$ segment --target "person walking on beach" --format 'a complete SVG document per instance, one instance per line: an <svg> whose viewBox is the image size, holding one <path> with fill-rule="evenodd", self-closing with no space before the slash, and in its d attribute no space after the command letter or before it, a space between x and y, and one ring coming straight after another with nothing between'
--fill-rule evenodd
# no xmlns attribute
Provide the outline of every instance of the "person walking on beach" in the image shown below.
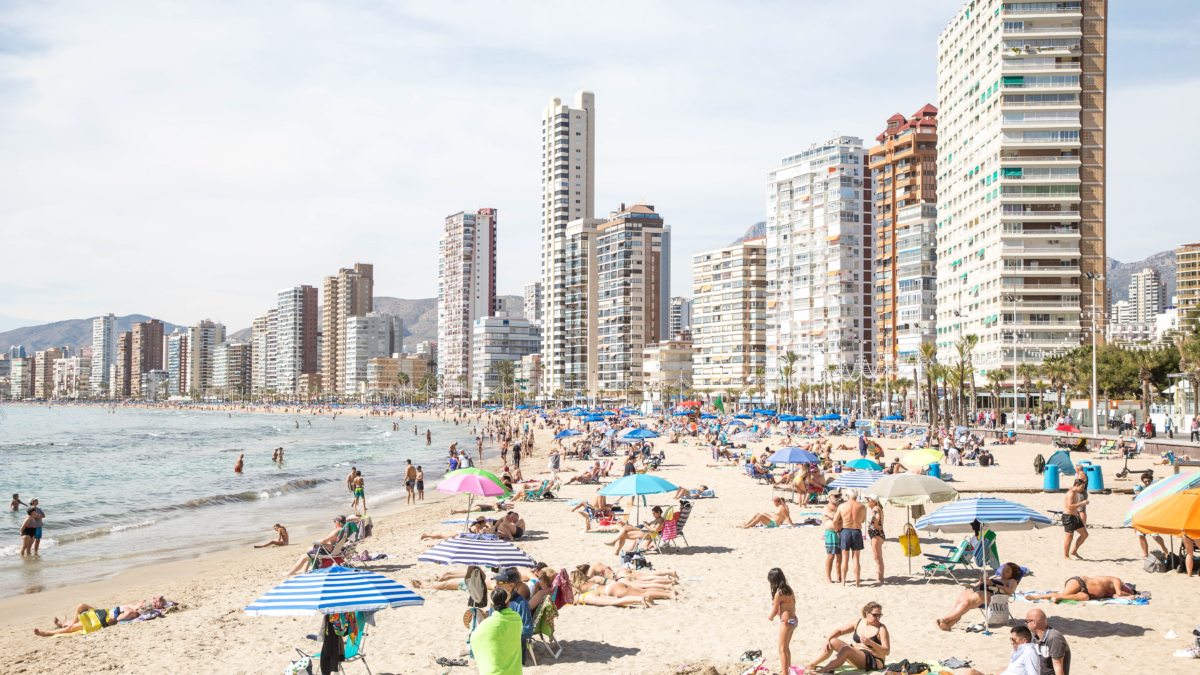
<svg viewBox="0 0 1200 675"><path fill-rule="evenodd" d="M483 464L482 454L483 444L481 436L477 436L477 453L479 465L482 466Z"/></svg>
<svg viewBox="0 0 1200 675"><path fill-rule="evenodd" d="M768 581L773 599L771 612L768 619L773 620L778 616L780 623L778 642L778 646L780 661L780 672L784 675L791 675L791 660L790 643L797 624L797 619L794 593L780 568L773 568L768 573Z"/></svg>
<svg viewBox="0 0 1200 675"><path fill-rule="evenodd" d="M1087 505L1089 500L1080 496L1086 483L1082 480L1076 479L1065 496L1062 520L1065 532L1064 553L1064 558L1070 560L1073 554L1076 558L1082 559L1077 550L1088 537L1087 527L1080 514L1080 508ZM1079 536L1072 549L1072 540L1076 532Z"/></svg>
<svg viewBox="0 0 1200 675"><path fill-rule="evenodd" d="M352 466L346 479L346 485L348 492L353 494L354 490L354 480L356 476L357 472L357 468Z"/></svg>
<svg viewBox="0 0 1200 675"><path fill-rule="evenodd" d="M842 529L839 536L840 547L843 553L841 565L842 583L847 584L849 565L852 557L854 564L854 570L856 581L856 588L861 586L861 570L860 555L864 547L864 541L861 529L866 517L866 508L857 501L857 490L851 488L846 490L846 501L838 509L838 514L841 520Z"/></svg>
<svg viewBox="0 0 1200 675"><path fill-rule="evenodd" d="M287 546L289 543L289 536L285 527L280 524L276 524L272 527L276 533L277 537L276 539L265 543L253 546L255 548L261 548L277 546Z"/></svg>
<svg viewBox="0 0 1200 675"><path fill-rule="evenodd" d="M415 488L418 474L417 469L411 463L411 459L406 460L405 486L407 494L406 500L406 504L416 504L416 499Z"/></svg>
<svg viewBox="0 0 1200 675"><path fill-rule="evenodd" d="M241 474L243 472L244 462L244 453L239 455L239 456L234 469L235 473Z"/></svg>
<svg viewBox="0 0 1200 675"><path fill-rule="evenodd" d="M837 582L842 580L841 572L842 555L840 544L841 519L838 510L840 503L840 496L836 493L831 495L827 504L824 509L822 519L824 523L824 540L827 557L826 562L827 580L831 583L836 583L833 577L833 573L837 573L838 577Z"/></svg>
<svg viewBox="0 0 1200 675"><path fill-rule="evenodd" d="M416 492L418 501L424 501L424 476L422 467L418 465L416 468Z"/></svg>

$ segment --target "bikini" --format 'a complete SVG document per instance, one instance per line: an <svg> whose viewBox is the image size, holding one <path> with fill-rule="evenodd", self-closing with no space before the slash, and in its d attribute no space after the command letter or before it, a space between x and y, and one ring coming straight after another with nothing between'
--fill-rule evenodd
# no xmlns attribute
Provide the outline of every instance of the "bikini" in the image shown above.
<svg viewBox="0 0 1200 675"><path fill-rule="evenodd" d="M858 649L864 656L864 671L870 671L879 670L880 666L879 661L873 653L866 649ZM861 620L856 625L852 635L852 641L857 644L863 644L864 640L860 638L857 632L857 627L861 624ZM876 636L867 637L866 640L870 640L882 648L882 646Z"/></svg>
<svg viewBox="0 0 1200 675"><path fill-rule="evenodd" d="M869 538L877 538L885 539L885 535L880 520L880 515L877 511L875 516L868 524L867 530Z"/></svg>

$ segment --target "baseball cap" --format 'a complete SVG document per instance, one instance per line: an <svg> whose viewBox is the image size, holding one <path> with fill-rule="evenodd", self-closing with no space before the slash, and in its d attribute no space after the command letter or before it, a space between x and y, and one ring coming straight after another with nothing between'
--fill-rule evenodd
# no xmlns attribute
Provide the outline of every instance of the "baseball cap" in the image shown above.
<svg viewBox="0 0 1200 675"><path fill-rule="evenodd" d="M493 577L493 580L500 583L514 583L519 581L519 576L515 570L509 569L503 569Z"/></svg>

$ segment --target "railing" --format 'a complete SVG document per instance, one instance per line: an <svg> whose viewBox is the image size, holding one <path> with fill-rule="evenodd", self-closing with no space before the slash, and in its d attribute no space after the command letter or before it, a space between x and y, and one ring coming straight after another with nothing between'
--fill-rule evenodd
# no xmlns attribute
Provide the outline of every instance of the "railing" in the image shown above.
<svg viewBox="0 0 1200 675"><path fill-rule="evenodd" d="M1045 234L1046 236L1057 235L1079 235L1081 231L1077 228L1057 226L1048 228L1038 229L1026 229L1019 223L1004 223L1003 234L1027 234L1035 236Z"/></svg>
<svg viewBox="0 0 1200 675"><path fill-rule="evenodd" d="M1069 273L1078 273L1080 269L1079 265L1063 266L1041 265L1037 266L1009 265L1005 265L1002 271L1009 272L1020 272L1024 273L1037 272L1058 273L1056 274Z"/></svg>
<svg viewBox="0 0 1200 675"><path fill-rule="evenodd" d="M1001 156L1001 162L1023 162L1046 161L1080 161L1080 156L1017 156L1015 157Z"/></svg>
<svg viewBox="0 0 1200 675"><path fill-rule="evenodd" d="M1081 68L1081 64L1077 62L1046 64L1010 64L1006 62L1002 67L1003 71L1018 70L1077 70Z"/></svg>
<svg viewBox="0 0 1200 675"><path fill-rule="evenodd" d="M1025 291L1057 291L1070 290L1079 291L1080 287L1078 284L1003 284L1000 288L1001 292L1018 290ZM1075 268L1066 268L1069 269L1077 269Z"/></svg>
<svg viewBox="0 0 1200 675"><path fill-rule="evenodd" d="M1018 212L1001 212L1002 218L1040 217L1077 218L1081 215L1079 211L1022 211Z"/></svg>
<svg viewBox="0 0 1200 675"><path fill-rule="evenodd" d="M1018 126L1022 125L1043 126L1052 126L1058 124L1067 124L1078 125L1080 122L1078 117L1072 118L1046 119L1026 119L1020 120L1002 119L1001 126ZM1034 142L1022 139L1023 140L1008 139L1017 142Z"/></svg>
<svg viewBox="0 0 1200 675"><path fill-rule="evenodd" d="M1015 28L1003 28L1003 34L1020 34L1043 33L1072 32L1081 30L1081 26L1060 26L1056 27L1033 27L1017 29Z"/></svg>
<svg viewBox="0 0 1200 675"><path fill-rule="evenodd" d="M1082 14L1082 7L1056 8L1021 8L1003 9L1002 15L1020 15L1043 14Z"/></svg>
<svg viewBox="0 0 1200 675"><path fill-rule="evenodd" d="M1060 101L1004 101L1002 106L1044 106L1067 105L1079 106L1081 102L1077 99L1076 100Z"/></svg>
<svg viewBox="0 0 1200 675"><path fill-rule="evenodd" d="M1024 308L1061 308L1080 309L1080 302L1046 301L1002 301L1002 307L1015 308L1015 309Z"/></svg>
<svg viewBox="0 0 1200 675"><path fill-rule="evenodd" d="M1003 145L1030 144L1053 144L1057 145L1074 144L1080 143L1079 138L1032 138L1004 138L1002 135L1001 140ZM1009 123L1002 123L1006 127ZM1048 123L1041 122L1042 126Z"/></svg>
<svg viewBox="0 0 1200 675"><path fill-rule="evenodd" d="M1001 175L1001 178L1008 180L1043 180L1058 181L1077 180L1079 177L1077 173L1076 174L1063 176L1043 175Z"/></svg>

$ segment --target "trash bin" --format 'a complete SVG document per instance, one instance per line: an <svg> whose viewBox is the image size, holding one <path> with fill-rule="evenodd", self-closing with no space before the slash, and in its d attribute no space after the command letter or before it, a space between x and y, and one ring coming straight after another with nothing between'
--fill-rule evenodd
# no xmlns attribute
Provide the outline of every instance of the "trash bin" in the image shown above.
<svg viewBox="0 0 1200 675"><path fill-rule="evenodd" d="M941 479L941 474L940 463L934 463L928 464L928 475L937 478Z"/></svg>
<svg viewBox="0 0 1200 675"><path fill-rule="evenodd" d="M1046 464L1044 471L1044 481L1043 488L1045 492L1056 492L1060 491L1060 467L1055 464Z"/></svg>
<svg viewBox="0 0 1200 675"><path fill-rule="evenodd" d="M1090 492L1101 492L1105 490L1101 466L1088 464L1084 468L1087 478L1087 490Z"/></svg>

